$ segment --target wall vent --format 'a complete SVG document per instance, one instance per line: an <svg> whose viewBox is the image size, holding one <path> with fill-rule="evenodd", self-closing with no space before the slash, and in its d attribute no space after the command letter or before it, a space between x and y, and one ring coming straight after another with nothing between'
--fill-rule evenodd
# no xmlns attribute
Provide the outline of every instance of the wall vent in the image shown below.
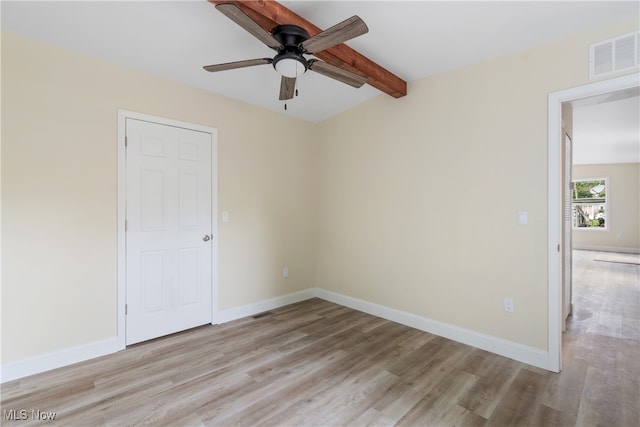
<svg viewBox="0 0 640 427"><path fill-rule="evenodd" d="M639 67L640 49L640 31L637 31L603 41L597 42L590 45L589 58L589 79L592 79L627 70Z"/></svg>

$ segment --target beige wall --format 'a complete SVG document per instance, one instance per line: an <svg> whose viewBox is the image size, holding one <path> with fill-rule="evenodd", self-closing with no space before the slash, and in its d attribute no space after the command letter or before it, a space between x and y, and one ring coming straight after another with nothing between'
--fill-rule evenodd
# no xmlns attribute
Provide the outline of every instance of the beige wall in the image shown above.
<svg viewBox="0 0 640 427"><path fill-rule="evenodd" d="M547 347L547 93L587 83L587 44L638 28L633 19L628 23L410 83L408 96L397 100L383 95L317 126L154 77L8 34L2 37L2 359L4 363L116 336L116 184L117 180L116 113L118 108L219 128L219 210L231 212L231 223L219 223L219 299L222 310L315 286L541 349ZM312 139L298 141L276 138L283 129L292 134L313 135ZM513 297L516 311L509 315L501 310L504 296ZM529 211L529 225L516 226L516 211ZM283 280L280 269L287 263L291 277Z"/></svg>
<svg viewBox="0 0 640 427"><path fill-rule="evenodd" d="M607 199L608 204L607 221L607 230L597 229L573 229L573 248L612 250L619 250L640 253L640 163L624 164L573 165L573 179L583 179L599 177L608 177Z"/></svg>
<svg viewBox="0 0 640 427"><path fill-rule="evenodd" d="M313 245L300 243L313 240L315 210L312 186L314 173L311 124L148 75L5 33L2 38L2 358L4 363L117 336L117 109L124 109L218 128L219 209L230 212L231 222L219 224L219 305L222 310L308 288L313 280ZM281 131L311 136L302 140L277 137ZM282 279L282 268L289 266L289 279Z"/></svg>
<svg viewBox="0 0 640 427"><path fill-rule="evenodd" d="M588 43L637 29L637 22L631 22L441 74L410 84L405 99L378 98L321 124L323 140L319 154L320 174L317 286L539 349L547 350L548 295L547 268L547 113L548 93L588 83ZM515 224L518 210L528 210L528 226ZM514 299L514 314L503 312L503 297Z"/></svg>

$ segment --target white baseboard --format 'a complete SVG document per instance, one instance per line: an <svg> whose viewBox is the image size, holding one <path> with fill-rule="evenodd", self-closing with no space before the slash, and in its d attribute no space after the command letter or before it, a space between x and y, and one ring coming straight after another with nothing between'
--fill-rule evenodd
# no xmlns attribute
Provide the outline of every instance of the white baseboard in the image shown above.
<svg viewBox="0 0 640 427"><path fill-rule="evenodd" d="M56 351L22 360L2 364L0 372L0 382L3 383L61 367L95 358L116 352L125 349L116 337Z"/></svg>
<svg viewBox="0 0 640 427"><path fill-rule="evenodd" d="M214 322L220 324L261 313L270 310L316 297L315 288L311 288L306 290L300 291L254 303L219 311Z"/></svg>
<svg viewBox="0 0 640 427"><path fill-rule="evenodd" d="M304 290L254 303L219 311L214 323L224 323L316 297L347 307L405 325L481 349L544 369L549 369L549 359L548 352L513 342L437 321L410 313L318 288ZM117 337L65 349L19 361L1 364L0 381L2 383L120 351L125 348Z"/></svg>
<svg viewBox="0 0 640 427"><path fill-rule="evenodd" d="M611 247L607 246L578 245L573 244L573 249L582 250L598 251L607 252L627 253L634 254L640 254L640 248Z"/></svg>
<svg viewBox="0 0 640 427"><path fill-rule="evenodd" d="M124 342L117 337L61 350L13 362L0 364L0 383L3 383L80 362L112 353L125 349ZM315 289L310 289L230 309L219 311L213 323L222 323L249 316L290 304L309 299L315 297Z"/></svg>
<svg viewBox="0 0 640 427"><path fill-rule="evenodd" d="M549 357L548 352L503 339L487 335L413 314L351 297L317 288L314 293L319 298L379 317L462 343L544 369L549 369Z"/></svg>

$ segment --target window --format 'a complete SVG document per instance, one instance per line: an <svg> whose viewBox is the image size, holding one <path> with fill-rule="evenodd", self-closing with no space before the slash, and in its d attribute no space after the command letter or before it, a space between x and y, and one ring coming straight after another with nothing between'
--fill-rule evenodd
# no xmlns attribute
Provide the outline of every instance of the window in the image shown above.
<svg viewBox="0 0 640 427"><path fill-rule="evenodd" d="M607 207L607 193L608 187L607 182L607 178L592 178L590 179L573 180L572 196L573 228L582 229L606 229L608 224L607 219L608 210Z"/></svg>

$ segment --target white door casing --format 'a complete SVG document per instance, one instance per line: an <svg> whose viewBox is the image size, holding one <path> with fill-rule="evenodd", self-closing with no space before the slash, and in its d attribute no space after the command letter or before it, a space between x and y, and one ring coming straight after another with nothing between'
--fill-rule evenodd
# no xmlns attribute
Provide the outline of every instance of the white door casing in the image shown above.
<svg viewBox="0 0 640 427"><path fill-rule="evenodd" d="M118 320L124 320L125 326L119 325L119 334L125 333L124 345L131 344L208 323L213 323L215 312L215 296L217 244L215 237L216 213L215 130L188 124L121 111L120 116L126 139L125 184L118 187L126 193L125 197L119 196L119 201L125 203L126 228L124 247L126 255L118 258L125 263L124 274L119 267L119 279L125 280L124 295L126 314ZM119 283L119 304L123 299L120 292L123 288Z"/></svg>
<svg viewBox="0 0 640 427"><path fill-rule="evenodd" d="M547 369L558 373L562 367L562 324L563 320L562 287L562 268L563 254L561 250L563 239L562 227L564 210L562 200L563 189L562 160L562 153L561 104L568 101L634 87L640 86L640 74L634 73L573 88L550 93L548 97L548 229L548 349L548 358Z"/></svg>
<svg viewBox="0 0 640 427"><path fill-rule="evenodd" d="M572 204L572 164L573 160L572 153L572 140L569 134L565 134L564 141L564 178L563 182L564 214L563 232L564 236L563 249L563 315L562 330L566 331L566 323L568 318L572 311L572 229L572 217L573 213Z"/></svg>

